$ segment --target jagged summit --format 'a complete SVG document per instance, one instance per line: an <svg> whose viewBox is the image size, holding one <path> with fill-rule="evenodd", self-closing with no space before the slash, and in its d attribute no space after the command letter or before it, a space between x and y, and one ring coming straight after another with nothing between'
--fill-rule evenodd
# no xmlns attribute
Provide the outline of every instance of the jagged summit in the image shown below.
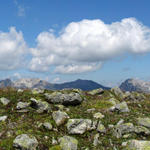
<svg viewBox="0 0 150 150"><path fill-rule="evenodd" d="M146 92L150 92L150 82L143 81L138 79L128 79L124 81L120 86L121 89L125 91L133 91Z"/></svg>

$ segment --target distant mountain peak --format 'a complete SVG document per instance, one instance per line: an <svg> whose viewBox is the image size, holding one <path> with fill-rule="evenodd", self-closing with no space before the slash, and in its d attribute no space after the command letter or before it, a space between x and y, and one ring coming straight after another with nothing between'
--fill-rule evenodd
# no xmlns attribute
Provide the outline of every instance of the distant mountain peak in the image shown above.
<svg viewBox="0 0 150 150"><path fill-rule="evenodd" d="M150 82L143 81L139 79L128 79L124 81L120 86L121 89L125 91L133 91L144 92L148 93L146 92L150 92Z"/></svg>

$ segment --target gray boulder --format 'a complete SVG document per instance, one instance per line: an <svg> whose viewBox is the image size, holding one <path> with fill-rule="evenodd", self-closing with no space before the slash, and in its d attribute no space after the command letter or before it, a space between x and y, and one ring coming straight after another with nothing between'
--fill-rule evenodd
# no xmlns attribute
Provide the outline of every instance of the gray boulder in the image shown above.
<svg viewBox="0 0 150 150"><path fill-rule="evenodd" d="M64 136L59 139L60 146L62 150L77 150L78 148L78 142L75 138L68 136Z"/></svg>
<svg viewBox="0 0 150 150"><path fill-rule="evenodd" d="M68 117L67 113L60 111L54 111L52 114L53 119L54 119L56 124L58 125L56 126L59 126L65 123L66 120L69 119L69 115Z"/></svg>
<svg viewBox="0 0 150 150"><path fill-rule="evenodd" d="M150 135L150 130L143 126L135 126L135 131L133 131L137 134L144 135Z"/></svg>
<svg viewBox="0 0 150 150"><path fill-rule="evenodd" d="M42 125L45 129L50 130L52 130L53 127L51 123L49 122L44 122Z"/></svg>
<svg viewBox="0 0 150 150"><path fill-rule="evenodd" d="M50 104L45 101L37 100L33 98L30 99L31 103L30 106L35 109L36 109L38 113L48 112L52 110L51 109Z"/></svg>
<svg viewBox="0 0 150 150"><path fill-rule="evenodd" d="M150 118L138 118L137 120L137 124L143 126L148 127L146 128L150 128Z"/></svg>
<svg viewBox="0 0 150 150"><path fill-rule="evenodd" d="M111 89L111 93L112 92L117 96L121 98L124 98L124 94L120 88L119 87L115 87Z"/></svg>
<svg viewBox="0 0 150 150"><path fill-rule="evenodd" d="M125 150L150 150L150 141L138 140L130 140L126 143L126 147Z"/></svg>
<svg viewBox="0 0 150 150"><path fill-rule="evenodd" d="M64 94L60 92L53 92L52 94L48 94L48 93L45 94L46 98L47 99L52 103L56 104L71 105L76 105L80 104L83 100L79 93L73 92L68 94Z"/></svg>
<svg viewBox="0 0 150 150"><path fill-rule="evenodd" d="M113 135L118 138L121 138L124 134L133 133L135 130L134 125L131 123L125 123L117 125L114 127L114 130Z"/></svg>
<svg viewBox="0 0 150 150"><path fill-rule="evenodd" d="M7 105L10 103L10 100L6 98L2 97L1 99L0 97L0 102L4 105L6 106Z"/></svg>
<svg viewBox="0 0 150 150"><path fill-rule="evenodd" d="M69 119L67 123L67 127L69 134L81 134L85 133L85 132L93 129L93 124L91 120L89 119Z"/></svg>
<svg viewBox="0 0 150 150"><path fill-rule="evenodd" d="M38 142L36 138L33 136L25 134L20 134L22 135L18 135L13 142L13 146L15 149L26 150L36 150L37 146L38 146Z"/></svg>
<svg viewBox="0 0 150 150"><path fill-rule="evenodd" d="M126 102L122 102L118 104L116 104L116 105L111 107L110 110L111 111L125 112L130 112L130 111Z"/></svg>
<svg viewBox="0 0 150 150"><path fill-rule="evenodd" d="M106 128L105 127L101 122L100 120L97 127L97 131L101 133L106 133Z"/></svg>
<svg viewBox="0 0 150 150"><path fill-rule="evenodd" d="M24 102L19 102L18 101L17 106L16 108L20 110L20 109L24 109L28 107L29 107L30 103Z"/></svg>
<svg viewBox="0 0 150 150"><path fill-rule="evenodd" d="M91 91L90 91L87 93L94 96L95 95L99 95L104 93L104 90L101 88L97 89L95 89Z"/></svg>

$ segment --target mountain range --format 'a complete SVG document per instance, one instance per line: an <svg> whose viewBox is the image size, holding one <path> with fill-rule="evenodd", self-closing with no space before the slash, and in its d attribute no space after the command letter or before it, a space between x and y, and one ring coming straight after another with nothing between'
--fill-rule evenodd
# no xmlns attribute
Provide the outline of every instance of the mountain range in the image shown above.
<svg viewBox="0 0 150 150"><path fill-rule="evenodd" d="M27 88L31 89L36 88L52 90L59 90L67 88L76 88L87 91L99 88L106 89L110 89L110 87L104 86L91 80L83 80L79 79L74 81L57 84L53 83L49 83L48 81L40 80L42 79L30 78L24 78L15 81L11 81L10 79L1 80L0 83L0 88L8 87L12 87L24 89ZM126 91L131 91L129 92L135 91L149 93L150 91L150 82L148 82L136 79L128 79L123 82L122 82L120 86L119 86L121 90Z"/></svg>
<svg viewBox="0 0 150 150"><path fill-rule="evenodd" d="M0 88L9 87L22 88L20 89L24 88L23 89L27 88L31 89L36 88L52 90L59 90L67 88L76 88L87 91L89 90L98 89L96 88L109 89L111 88L107 87L106 87L93 81L89 80L83 80L79 79L71 82L67 82L59 84L56 84L50 83L46 81L34 78L26 78L24 79L25 78L17 80L16 81L12 81L9 79L1 80L0 83Z"/></svg>

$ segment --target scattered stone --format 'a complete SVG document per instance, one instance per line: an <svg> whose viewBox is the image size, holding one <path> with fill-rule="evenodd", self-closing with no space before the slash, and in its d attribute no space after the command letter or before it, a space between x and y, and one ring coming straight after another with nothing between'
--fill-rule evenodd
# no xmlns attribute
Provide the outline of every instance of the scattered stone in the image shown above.
<svg viewBox="0 0 150 150"><path fill-rule="evenodd" d="M51 129L53 128L51 123L49 122L45 122L41 125L46 129L49 130L53 130Z"/></svg>
<svg viewBox="0 0 150 150"><path fill-rule="evenodd" d="M121 98L124 98L124 94L120 88L119 87L115 87L111 89L111 93L112 92L117 96Z"/></svg>
<svg viewBox="0 0 150 150"><path fill-rule="evenodd" d="M116 104L116 105L111 107L110 110L111 111L125 112L130 112L130 111L128 107L126 102L121 102L123 103Z"/></svg>
<svg viewBox="0 0 150 150"><path fill-rule="evenodd" d="M52 103L56 104L71 105L76 105L80 104L83 100L79 93L77 93L73 92L68 94L64 94L60 92L54 92L51 94L46 93L45 95L48 100Z"/></svg>
<svg viewBox="0 0 150 150"><path fill-rule="evenodd" d="M4 105L6 106L7 105L10 103L10 100L6 98L2 97L1 99L0 97L0 102Z"/></svg>
<svg viewBox="0 0 150 150"><path fill-rule="evenodd" d="M117 123L117 127L118 126L124 123L124 120L122 119Z"/></svg>
<svg viewBox="0 0 150 150"><path fill-rule="evenodd" d="M17 105L17 107L16 107L18 110L27 108L28 106L29 108L30 103L24 102L18 102Z"/></svg>
<svg viewBox="0 0 150 150"><path fill-rule="evenodd" d="M102 113L98 112L99 113L95 113L93 117L97 119L101 119L105 117L104 116Z"/></svg>
<svg viewBox="0 0 150 150"><path fill-rule="evenodd" d="M104 90L101 88L97 89L95 89L91 91L90 91L87 93L94 96L95 95L99 95L104 93Z"/></svg>
<svg viewBox="0 0 150 150"><path fill-rule="evenodd" d="M77 150L78 148L78 142L75 138L68 136L63 136L63 137L59 139L60 146L62 149L63 150Z"/></svg>
<svg viewBox="0 0 150 150"><path fill-rule="evenodd" d="M150 128L150 118L138 118L137 120L137 124L143 126L148 127L146 128Z"/></svg>
<svg viewBox="0 0 150 150"><path fill-rule="evenodd" d="M66 120L69 119L69 115L68 117L67 113L60 111L54 111L52 114L52 116L55 121L57 125L58 126L59 126L65 123Z"/></svg>
<svg viewBox="0 0 150 150"><path fill-rule="evenodd" d="M136 126L135 128L135 132L136 134L145 135L150 135L150 130L143 126Z"/></svg>
<svg viewBox="0 0 150 150"><path fill-rule="evenodd" d="M33 98L30 99L31 102L30 106L35 109L36 109L38 113L48 112L51 111L51 107L50 107L49 103L48 103L45 101L37 100Z"/></svg>
<svg viewBox="0 0 150 150"><path fill-rule="evenodd" d="M69 134L82 134L86 132L87 131L92 130L92 121L89 119L69 119L67 125L67 127Z"/></svg>
<svg viewBox="0 0 150 150"><path fill-rule="evenodd" d="M96 147L99 143L99 136L100 136L98 132L94 137L93 145Z"/></svg>
<svg viewBox="0 0 150 150"><path fill-rule="evenodd" d="M13 142L13 147L17 149L26 150L36 150L37 146L38 146L38 142L36 138L33 136L25 134L20 134L22 135L18 135Z"/></svg>
<svg viewBox="0 0 150 150"><path fill-rule="evenodd" d="M135 131L134 125L131 123L125 123L123 124L117 125L115 126L113 135L118 138L120 138L125 134L131 133Z"/></svg>
<svg viewBox="0 0 150 150"><path fill-rule="evenodd" d="M106 128L105 127L101 122L100 120L97 127L97 131L101 133L106 133Z"/></svg>
<svg viewBox="0 0 150 150"><path fill-rule="evenodd" d="M5 116L0 116L0 122L3 121L7 121L5 120L9 117Z"/></svg>
<svg viewBox="0 0 150 150"><path fill-rule="evenodd" d="M126 146L126 150L149 150L150 148L150 141L138 140L130 140L125 144L127 145L123 144Z"/></svg>

